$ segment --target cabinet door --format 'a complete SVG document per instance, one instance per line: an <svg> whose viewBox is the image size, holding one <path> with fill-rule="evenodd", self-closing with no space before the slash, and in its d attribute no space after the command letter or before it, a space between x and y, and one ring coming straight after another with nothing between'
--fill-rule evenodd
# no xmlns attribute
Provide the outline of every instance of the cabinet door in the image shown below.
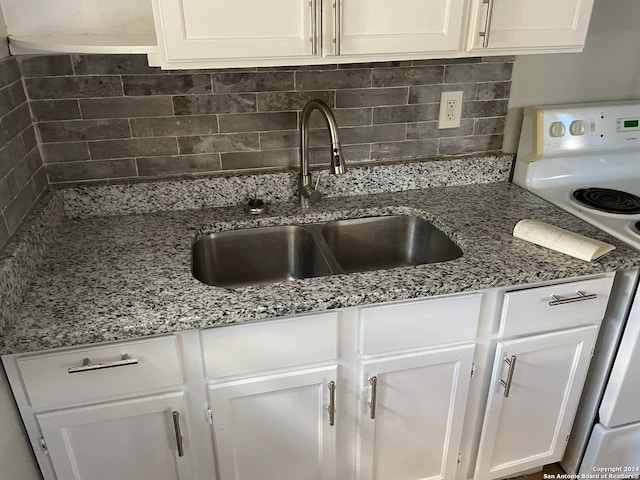
<svg viewBox="0 0 640 480"><path fill-rule="evenodd" d="M154 0L154 13L161 51L168 61L208 60L212 62L237 58L266 58L307 56L314 55L318 47L319 7L320 0L274 0L257 2L253 0Z"/></svg>
<svg viewBox="0 0 640 480"><path fill-rule="evenodd" d="M462 20L464 16L464 0L398 0L391 2L387 0L343 0L335 2L339 6L338 17L327 28L335 29L333 39L336 33L339 39L336 45L336 53L344 55L411 54L456 51L460 49ZM325 40L325 45L331 44Z"/></svg>
<svg viewBox="0 0 640 480"><path fill-rule="evenodd" d="M476 479L491 479L505 476L558 461L562 458L571 428L597 336L598 326L590 326L498 342L476 469Z"/></svg>
<svg viewBox="0 0 640 480"><path fill-rule="evenodd" d="M547 51L560 50L581 51L584 45L594 0L538 0L534 1L524 0L473 0L470 35L470 50L479 52L497 50L511 51L512 53L525 52L529 49ZM488 27L488 36L485 35Z"/></svg>
<svg viewBox="0 0 640 480"><path fill-rule="evenodd" d="M361 393L359 427L360 451L356 477L361 480L406 480L454 478L456 469L471 369L474 345L466 345L417 353L366 360L361 363Z"/></svg>
<svg viewBox="0 0 640 480"><path fill-rule="evenodd" d="M289 480L334 480L336 476L336 431L330 420L329 409L331 401L329 385L336 380L336 366L299 371L210 385L209 389L220 480L262 480L266 479Z"/></svg>
<svg viewBox="0 0 640 480"><path fill-rule="evenodd" d="M36 414L57 478L68 480L109 480L118 479L189 480L197 478L191 451L184 392L173 393Z"/></svg>

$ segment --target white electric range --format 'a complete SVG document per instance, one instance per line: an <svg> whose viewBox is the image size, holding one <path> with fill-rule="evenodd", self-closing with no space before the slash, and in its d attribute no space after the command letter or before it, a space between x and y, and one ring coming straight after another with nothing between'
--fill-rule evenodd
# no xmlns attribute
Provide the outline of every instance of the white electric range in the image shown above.
<svg viewBox="0 0 640 480"><path fill-rule="evenodd" d="M515 183L595 226L640 251L640 101L531 107L526 109L513 178ZM618 275L605 321L602 325L596 350L579 409L562 465L569 474L594 475L603 478L639 477L640 473L640 292L638 288L638 271Z"/></svg>

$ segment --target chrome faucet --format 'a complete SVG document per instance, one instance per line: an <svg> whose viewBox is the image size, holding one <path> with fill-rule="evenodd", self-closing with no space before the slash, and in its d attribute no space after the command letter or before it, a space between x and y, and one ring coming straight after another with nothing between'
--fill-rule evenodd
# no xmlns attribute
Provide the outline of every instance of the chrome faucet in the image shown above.
<svg viewBox="0 0 640 480"><path fill-rule="evenodd" d="M318 110L322 115L325 120L330 133L331 143L331 157L330 172L334 174L343 174L346 170L346 165L343 159L339 140L338 127L333 114L329 106L324 102L317 99L313 99L308 102L303 109L301 114L300 133L300 172L298 186L298 193L301 206L306 207L319 201L321 197L321 193L313 185L309 165L309 146L308 139L309 121L311 114L314 110Z"/></svg>

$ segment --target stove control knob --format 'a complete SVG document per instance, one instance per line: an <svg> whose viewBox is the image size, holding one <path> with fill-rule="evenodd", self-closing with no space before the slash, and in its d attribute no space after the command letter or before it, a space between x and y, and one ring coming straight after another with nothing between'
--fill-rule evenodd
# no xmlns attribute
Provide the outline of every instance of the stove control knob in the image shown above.
<svg viewBox="0 0 640 480"><path fill-rule="evenodd" d="M558 121L551 123L549 130L551 137L561 137L565 135L566 130L565 126L562 122Z"/></svg>
<svg viewBox="0 0 640 480"><path fill-rule="evenodd" d="M584 121L580 120L576 120L571 123L569 130L572 136L580 136L585 134L585 125Z"/></svg>

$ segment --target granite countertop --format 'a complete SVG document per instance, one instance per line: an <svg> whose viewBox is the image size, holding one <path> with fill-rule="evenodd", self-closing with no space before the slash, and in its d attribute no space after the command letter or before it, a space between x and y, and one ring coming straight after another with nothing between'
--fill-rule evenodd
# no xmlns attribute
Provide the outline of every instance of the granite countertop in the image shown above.
<svg viewBox="0 0 640 480"><path fill-rule="evenodd" d="M44 262L29 285L17 312L4 329L2 354L35 351L67 346L135 338L184 330L212 327L273 317L521 284L636 268L640 265L640 253L589 225L516 186L505 182L441 187L400 192L325 198L315 207L303 211L293 202L273 203L267 215L253 217L246 215L238 206L73 219L65 218L57 229L55 241L47 251ZM408 214L427 219L449 236L463 249L465 255L453 261L396 269L339 275L233 289L208 286L194 279L190 272L190 246L196 235L242 227L312 222L379 214ZM522 218L537 219L615 244L617 249L596 263L585 262L512 237L513 226Z"/></svg>

